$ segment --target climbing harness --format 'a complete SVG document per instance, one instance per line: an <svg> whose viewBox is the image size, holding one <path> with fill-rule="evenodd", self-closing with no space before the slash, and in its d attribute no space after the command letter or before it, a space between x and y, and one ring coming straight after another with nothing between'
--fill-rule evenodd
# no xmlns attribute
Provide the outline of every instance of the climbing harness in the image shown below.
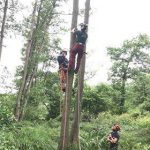
<svg viewBox="0 0 150 150"><path fill-rule="evenodd" d="M66 83L67 77L66 73L67 75L67 70L65 68L61 67L58 72L59 73L60 85L62 91L65 92L66 90Z"/></svg>

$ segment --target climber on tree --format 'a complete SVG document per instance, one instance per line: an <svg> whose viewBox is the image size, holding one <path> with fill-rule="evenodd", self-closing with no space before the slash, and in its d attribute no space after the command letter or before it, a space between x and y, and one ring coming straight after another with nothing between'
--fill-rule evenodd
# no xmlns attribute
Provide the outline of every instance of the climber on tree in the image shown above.
<svg viewBox="0 0 150 150"><path fill-rule="evenodd" d="M66 58L67 54L67 51L61 51L58 57L57 56L57 60L59 65L59 73L60 83L61 89L64 93L66 89L66 81L67 75L66 75L68 67L68 59Z"/></svg>
<svg viewBox="0 0 150 150"><path fill-rule="evenodd" d="M87 25L82 23L79 25L81 26L81 30L74 29L71 31L75 34L76 38L76 42L71 49L70 54L69 60L69 64L68 71L74 70L75 73L77 73L79 69L80 65L81 59L84 53L84 48L86 41L88 37L87 32ZM75 67L75 58L78 53L76 68Z"/></svg>
<svg viewBox="0 0 150 150"><path fill-rule="evenodd" d="M110 146L109 150L117 150L118 148L118 142L120 137L118 133L119 130L120 132L120 126L118 124L114 124L112 127L112 131L107 138L107 142L108 140L110 144Z"/></svg>

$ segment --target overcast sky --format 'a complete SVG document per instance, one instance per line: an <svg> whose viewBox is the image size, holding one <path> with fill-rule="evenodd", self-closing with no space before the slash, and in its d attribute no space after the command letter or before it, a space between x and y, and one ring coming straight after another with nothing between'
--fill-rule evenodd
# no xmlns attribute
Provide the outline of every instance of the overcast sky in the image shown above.
<svg viewBox="0 0 150 150"><path fill-rule="evenodd" d="M116 47L120 46L123 41L127 39L130 39L136 36L140 33L146 33L150 36L150 10L149 8L150 4L150 0L91 0L91 4L92 14L90 17L89 30L89 36L87 46L88 55L87 56L87 60L86 71L95 71L96 75L88 82L91 84L97 84L101 82L107 82L107 74L108 70L111 65L111 63L107 55L106 48L112 46ZM2 62L3 66L7 66L9 71L13 74L15 72L16 66L21 63L20 59L21 55L21 49L24 43L23 39L19 38L13 39L8 39L4 41L5 46L3 50L2 57ZM66 33L62 42L62 48L68 48L69 42L70 33ZM19 0L28 6L31 2L31 0ZM66 3L65 7L61 8L64 9L69 8L71 11L71 0L70 3ZM24 13L26 12L21 12L20 19ZM82 4L86 0L80 0ZM71 18L66 17L67 22ZM66 25L70 26L70 22ZM83 18L80 18L81 22Z"/></svg>

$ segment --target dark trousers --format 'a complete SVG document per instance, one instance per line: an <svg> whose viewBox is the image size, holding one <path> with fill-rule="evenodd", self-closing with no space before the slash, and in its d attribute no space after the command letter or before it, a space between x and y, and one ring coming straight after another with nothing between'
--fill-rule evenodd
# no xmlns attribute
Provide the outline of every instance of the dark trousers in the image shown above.
<svg viewBox="0 0 150 150"><path fill-rule="evenodd" d="M75 68L76 72L78 72L80 66L82 55L83 57L84 45L77 43L75 44L73 44L75 45L71 48L69 60L69 65L68 70L74 70L75 66L75 59L77 54L78 54L76 66L76 70Z"/></svg>

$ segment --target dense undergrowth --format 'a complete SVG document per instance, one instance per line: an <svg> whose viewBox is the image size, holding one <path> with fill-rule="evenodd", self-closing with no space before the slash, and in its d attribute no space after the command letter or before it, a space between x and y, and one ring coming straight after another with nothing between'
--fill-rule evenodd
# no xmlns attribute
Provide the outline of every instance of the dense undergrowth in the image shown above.
<svg viewBox="0 0 150 150"><path fill-rule="evenodd" d="M119 150L150 150L150 116L149 109L143 109L143 103L138 105L133 103L134 93L130 96L126 102L126 110L122 115L117 114L117 106L115 102L110 99L112 97L112 89L110 89L111 92L109 94L109 88L104 88L104 85L103 88L97 88L99 89L103 89L105 90L95 90L99 92L96 92L92 89L88 89L86 94L84 94L84 101L82 111L82 121L80 125L80 140L81 150L107 150L109 145L106 139L107 135L111 132L111 128L114 123L119 123L121 127L120 137L119 144ZM60 134L60 117L56 116L55 115L55 119L47 119L47 111L41 104L33 106L35 105L30 104L27 108L26 114L23 122L16 122L13 113L15 95L1 95L0 100L0 150L57 150L58 143ZM54 105L53 101L50 101L53 106L53 111L59 109ZM146 101L146 106L149 106L149 100ZM102 112L100 108L105 108ZM97 113L92 113L93 109ZM104 103L102 103L102 98L104 99ZM92 105L94 107L88 107ZM115 107L115 109L112 108Z"/></svg>
<svg viewBox="0 0 150 150"><path fill-rule="evenodd" d="M117 115L112 115L109 113L100 113L96 119L93 119L89 122L81 122L80 138L81 150L107 150L109 145L106 140L107 136L111 130L111 126L116 122L120 123L121 127L119 146L119 150L150 150L150 114L137 115L136 113ZM1 128L0 141L0 150L56 150L58 141L59 140L60 122L56 120L51 120L47 122L32 122L26 121L18 123L11 123L7 126L3 125Z"/></svg>

